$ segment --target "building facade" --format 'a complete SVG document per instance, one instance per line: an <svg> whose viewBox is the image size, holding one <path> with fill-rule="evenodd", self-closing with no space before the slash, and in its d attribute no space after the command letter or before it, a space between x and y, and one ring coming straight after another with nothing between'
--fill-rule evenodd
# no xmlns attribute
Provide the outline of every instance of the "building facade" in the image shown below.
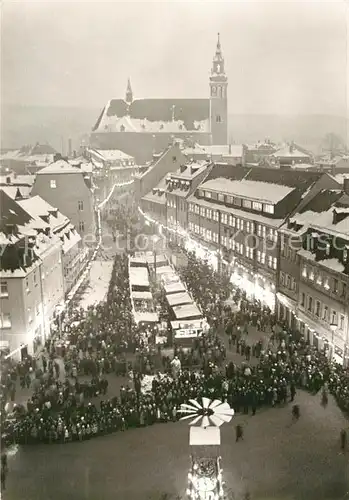
<svg viewBox="0 0 349 500"><path fill-rule="evenodd" d="M1 322L0 326L2 347L7 349L16 360L36 352L43 343L50 333L50 325L55 314L56 308L64 302L64 278L62 256L62 243L59 236L51 233L49 224L40 218L33 217L17 202L2 192L1 197L0 240L2 256L1 260L0 279Z"/></svg>
<svg viewBox="0 0 349 500"><path fill-rule="evenodd" d="M58 210L68 218L79 233L82 239L82 244L88 246L96 244L96 219L94 203L94 196L91 181L91 176L87 175L85 171L78 167L69 164L66 160L61 159L57 159L53 163L42 169L38 172L31 192L32 196L38 195Z"/></svg>

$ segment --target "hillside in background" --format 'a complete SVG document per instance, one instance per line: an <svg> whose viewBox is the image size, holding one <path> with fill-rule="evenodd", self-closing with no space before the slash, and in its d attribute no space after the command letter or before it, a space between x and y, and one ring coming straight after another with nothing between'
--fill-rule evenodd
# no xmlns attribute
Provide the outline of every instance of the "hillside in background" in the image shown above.
<svg viewBox="0 0 349 500"><path fill-rule="evenodd" d="M48 143L60 151L67 152L68 138L72 139L73 150L78 148L82 140L87 138L102 109L91 108L21 106L3 106L1 110L1 148L16 148L25 144ZM249 143L268 138L274 141L293 140L297 143L316 151L325 135L331 132L341 137L348 142L348 122L345 118L320 115L287 116L277 115L239 115L229 114L229 133L230 141L236 143Z"/></svg>

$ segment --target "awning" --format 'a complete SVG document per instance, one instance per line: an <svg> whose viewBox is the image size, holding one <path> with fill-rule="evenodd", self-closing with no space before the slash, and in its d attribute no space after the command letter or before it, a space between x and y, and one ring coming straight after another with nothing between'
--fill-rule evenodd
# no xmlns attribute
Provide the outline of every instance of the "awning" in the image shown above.
<svg viewBox="0 0 349 500"><path fill-rule="evenodd" d="M191 297L188 292L180 292L178 293L174 293L166 296L168 302L170 306L176 306L180 305L193 303L193 299Z"/></svg>
<svg viewBox="0 0 349 500"><path fill-rule="evenodd" d="M177 320L193 318L194 319L198 319L202 317L202 313L194 303L190 303L192 304L186 304L178 306L175 306L172 308Z"/></svg>
<svg viewBox="0 0 349 500"><path fill-rule="evenodd" d="M296 301L283 294L279 292L276 295L277 299L281 304L290 309L294 311L295 311L298 305Z"/></svg>

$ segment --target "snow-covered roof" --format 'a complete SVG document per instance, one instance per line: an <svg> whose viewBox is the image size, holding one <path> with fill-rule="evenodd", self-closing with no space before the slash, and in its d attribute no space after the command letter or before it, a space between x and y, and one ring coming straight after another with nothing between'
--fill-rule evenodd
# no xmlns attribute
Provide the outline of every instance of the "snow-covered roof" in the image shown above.
<svg viewBox="0 0 349 500"><path fill-rule="evenodd" d="M130 283L132 287L135 286L141 286L145 287L149 286L149 280L148 271L146 268L140 267L134 268L136 267L130 267L129 269L129 273Z"/></svg>
<svg viewBox="0 0 349 500"><path fill-rule="evenodd" d="M179 305L172 308L174 313L177 320L179 320L187 318L197 318L202 316L202 313L194 303L190 303L190 304Z"/></svg>
<svg viewBox="0 0 349 500"><path fill-rule="evenodd" d="M38 195L37 195L30 198L22 200L18 200L18 204L30 215L34 218L49 217L49 225L53 231L64 226L69 223L68 217L59 212L57 208L53 207L42 198Z"/></svg>
<svg viewBox="0 0 349 500"><path fill-rule="evenodd" d="M37 172L37 175L48 174L78 174L76 173L82 174L83 172L81 169L75 166L71 165L68 161L61 159L60 159L56 161L43 168Z"/></svg>
<svg viewBox="0 0 349 500"><path fill-rule="evenodd" d="M132 291L131 294L132 299L141 300L150 300L152 299L152 295L150 291Z"/></svg>
<svg viewBox="0 0 349 500"><path fill-rule="evenodd" d="M69 231L69 239L65 233L64 237L63 246L63 251L65 254L69 252L75 245L78 245L81 240L81 237L79 233L75 230L73 231Z"/></svg>
<svg viewBox="0 0 349 500"><path fill-rule="evenodd" d="M165 266L157 266L156 269L156 274L159 276L171 274L173 274L173 270L171 266L167 265L163 265Z"/></svg>
<svg viewBox="0 0 349 500"><path fill-rule="evenodd" d="M166 294L176 293L178 292L182 292L186 291L186 290L183 284L179 281L177 282L175 282L164 284L164 289Z"/></svg>
<svg viewBox="0 0 349 500"><path fill-rule="evenodd" d="M1 189L9 196L13 199L15 199L18 193L19 193L21 197L25 198L29 197L32 188L27 186L16 186L9 185L5 186L1 186Z"/></svg>
<svg viewBox="0 0 349 500"><path fill-rule="evenodd" d="M131 256L129 259L130 265L131 267L135 265L141 265L145 267L147 264L147 262L145 254L143 254L139 255Z"/></svg>
<svg viewBox="0 0 349 500"><path fill-rule="evenodd" d="M309 158L312 156L309 154L307 154L300 150L295 146L291 147L288 145L285 146L277 150L273 153L272 152L272 156L288 158L288 157L293 158L293 157L298 158Z"/></svg>
<svg viewBox="0 0 349 500"><path fill-rule="evenodd" d="M316 212L309 210L303 213L298 213L293 216L290 220L291 223L294 222L299 225L312 228L336 236L342 235L347 238L349 237L349 217L346 218L340 221L333 225L333 208L332 208L323 212Z"/></svg>
<svg viewBox="0 0 349 500"><path fill-rule="evenodd" d="M336 258L328 258L330 259L325 259L317 261L316 262L317 265L320 265L334 271L339 273L343 273L345 270L345 266ZM307 260L309 260L315 262L316 258L316 254L304 249L301 249L297 252L299 256L300 256Z"/></svg>
<svg viewBox="0 0 349 500"><path fill-rule="evenodd" d="M159 320L158 314L154 312L134 312L134 318L136 322L137 323L146 322L153 323L157 323Z"/></svg>
<svg viewBox="0 0 349 500"><path fill-rule="evenodd" d="M193 303L193 299L191 297L188 292L181 292L177 293L171 294L166 297L170 306L175 306L180 305Z"/></svg>
<svg viewBox="0 0 349 500"><path fill-rule="evenodd" d="M89 149L88 151L93 154L96 154L101 160L110 162L117 161L131 161L135 159L130 155L129 155L122 151L117 149L108 150L94 149Z"/></svg>
<svg viewBox="0 0 349 500"><path fill-rule="evenodd" d="M200 185L200 189L206 190L210 190L218 192L259 201L271 204L275 204L283 199L294 190L294 188L277 184L256 181L244 180L232 180L224 178L216 178L207 181Z"/></svg>

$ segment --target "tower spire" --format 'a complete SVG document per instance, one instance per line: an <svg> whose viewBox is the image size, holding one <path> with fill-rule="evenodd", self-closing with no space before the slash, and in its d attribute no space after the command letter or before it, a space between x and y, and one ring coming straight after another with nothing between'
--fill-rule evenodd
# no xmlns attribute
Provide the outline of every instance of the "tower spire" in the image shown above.
<svg viewBox="0 0 349 500"><path fill-rule="evenodd" d="M217 46L216 49L216 55L220 54L221 56L221 50L220 37L220 33L218 32Z"/></svg>
<svg viewBox="0 0 349 500"><path fill-rule="evenodd" d="M131 104L133 100L133 94L130 81L130 78L128 78L126 93L125 99L126 103Z"/></svg>

